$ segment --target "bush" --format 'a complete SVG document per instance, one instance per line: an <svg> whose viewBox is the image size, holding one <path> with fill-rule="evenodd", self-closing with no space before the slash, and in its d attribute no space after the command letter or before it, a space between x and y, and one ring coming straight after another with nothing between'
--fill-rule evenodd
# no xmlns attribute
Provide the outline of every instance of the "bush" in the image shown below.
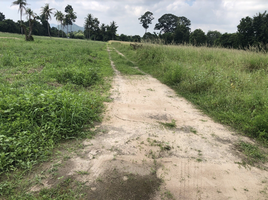
<svg viewBox="0 0 268 200"><path fill-rule="evenodd" d="M29 166L35 162L37 158L41 156L44 157L49 154L55 143L64 138L69 138L77 135L77 132L83 130L83 125L91 121L99 120L98 113L102 110L101 101L94 96L85 93L82 95L78 95L61 89L49 90L49 91L40 89L35 92L26 91L15 94L11 91L2 98L0 100L0 117L1 121L0 126L0 170L16 167L29 168ZM38 88L38 86L34 86L33 87Z"/></svg>

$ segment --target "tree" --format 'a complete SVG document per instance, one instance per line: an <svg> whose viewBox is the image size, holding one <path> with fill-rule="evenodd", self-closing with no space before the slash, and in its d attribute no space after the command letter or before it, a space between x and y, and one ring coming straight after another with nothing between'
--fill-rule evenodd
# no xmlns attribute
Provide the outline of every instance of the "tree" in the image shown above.
<svg viewBox="0 0 268 200"><path fill-rule="evenodd" d="M167 33L173 33L177 27L178 23L178 17L172 14L165 14L160 18L158 19L158 23L156 24L154 29L156 30L160 30L160 35L162 32Z"/></svg>
<svg viewBox="0 0 268 200"><path fill-rule="evenodd" d="M20 12L20 25L22 25L22 17L23 11L26 11L26 4L27 6L26 0L17 0L13 2L12 5L12 6L16 5L20 5L19 6L18 12ZM21 34L23 34L23 29L21 26Z"/></svg>
<svg viewBox="0 0 268 200"><path fill-rule="evenodd" d="M255 37L254 39L253 19L249 17L245 17L247 18L243 18L240 20L240 24L237 26L238 30L238 34L240 42L243 48L247 48L251 45L253 45Z"/></svg>
<svg viewBox="0 0 268 200"><path fill-rule="evenodd" d="M85 37L88 39L90 39L90 31L91 31L94 24L93 19L93 15L90 14L89 13L85 19L84 30L85 28Z"/></svg>
<svg viewBox="0 0 268 200"><path fill-rule="evenodd" d="M153 14L152 12L148 11L146 13L139 18L140 22L145 29L145 33L146 33L148 28L149 28L149 24L151 24L153 19L154 19Z"/></svg>
<svg viewBox="0 0 268 200"><path fill-rule="evenodd" d="M226 48L239 48L240 44L239 42L238 35L237 33L224 33L220 38L216 40L216 44Z"/></svg>
<svg viewBox="0 0 268 200"><path fill-rule="evenodd" d="M5 19L5 15L4 14L0 12L0 21L4 21Z"/></svg>
<svg viewBox="0 0 268 200"><path fill-rule="evenodd" d="M26 9L26 13L29 23L29 29L27 34L27 30L25 25L22 25L23 29L24 27L25 37L26 41L32 41L34 40L32 36L32 31L33 25L36 19L36 15L37 17L36 13L35 13L29 8Z"/></svg>
<svg viewBox="0 0 268 200"><path fill-rule="evenodd" d="M209 46L213 46L215 45L215 41L220 38L222 34L218 31L214 30L216 31L208 31L207 36L207 43Z"/></svg>
<svg viewBox="0 0 268 200"><path fill-rule="evenodd" d="M261 48L262 46L266 48L265 46L268 42L268 15L266 10L264 13L259 13L253 17L253 27L255 38L255 45Z"/></svg>
<svg viewBox="0 0 268 200"><path fill-rule="evenodd" d="M0 21L0 31L3 32L18 33L20 33L20 24L16 23L13 20L7 19L3 21Z"/></svg>
<svg viewBox="0 0 268 200"><path fill-rule="evenodd" d="M51 15L52 13L53 15L52 10L54 10L54 8L49 8L49 4L47 4L49 3L45 4L44 8L43 6L42 9L41 14L44 15L45 19L47 22L48 35L51 37L49 29L50 26L49 25L49 22L47 21L52 19Z"/></svg>
<svg viewBox="0 0 268 200"><path fill-rule="evenodd" d="M204 32L200 29L196 29L195 31L191 33L190 38L190 43L194 45L199 46L206 43L207 42L207 38Z"/></svg>
<svg viewBox="0 0 268 200"><path fill-rule="evenodd" d="M62 30L62 26L63 16L62 12L57 10L54 15L54 16L59 23L60 21L61 26L61 30ZM58 32L58 38L59 36L59 30ZM59 26L58 27L59 29Z"/></svg>
<svg viewBox="0 0 268 200"><path fill-rule="evenodd" d="M110 26L108 28L108 32L112 40L116 39L115 38L118 26L117 27L116 22L112 21L110 24Z"/></svg>
<svg viewBox="0 0 268 200"><path fill-rule="evenodd" d="M172 14L166 14L159 18L158 20L159 24L158 22L155 26L155 30L160 30L160 35L162 32L167 33L174 33L178 26L184 26L184 30L187 32L190 32L191 21L185 17L184 16L180 17L177 16Z"/></svg>
<svg viewBox="0 0 268 200"><path fill-rule="evenodd" d="M72 9L69 13L71 24L71 31L72 33L72 29L73 21L74 23L77 18L76 12L72 12L74 11Z"/></svg>
<svg viewBox="0 0 268 200"><path fill-rule="evenodd" d="M176 29L174 35L174 42L181 44L185 43L189 43L190 33L190 29L186 26L182 24L179 24Z"/></svg>

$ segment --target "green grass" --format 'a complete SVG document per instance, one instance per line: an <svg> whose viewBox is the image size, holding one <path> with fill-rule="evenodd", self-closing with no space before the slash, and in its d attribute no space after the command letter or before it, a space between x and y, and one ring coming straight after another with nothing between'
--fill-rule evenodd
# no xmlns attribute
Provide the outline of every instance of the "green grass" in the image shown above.
<svg viewBox="0 0 268 200"><path fill-rule="evenodd" d="M267 142L268 138L268 92L267 88L268 84L268 59L267 54L250 52L251 51L241 51L229 49L183 46L170 46L143 44L143 47L135 51L127 44L114 43L111 45L126 55L128 59L136 61L136 65L143 71L150 74L164 83L170 86L180 94L192 102L217 121L230 126L237 130L246 134L251 137Z"/></svg>
<svg viewBox="0 0 268 200"><path fill-rule="evenodd" d="M266 153L265 153L256 145L241 141L236 146L238 150L242 152L245 156L244 160L243 158L243 163L248 164L255 166L258 163L265 163L263 162L267 161Z"/></svg>
<svg viewBox="0 0 268 200"><path fill-rule="evenodd" d="M135 64L129 60L125 57L121 55L120 55L114 50L113 49L110 53L112 61L113 61L117 70L120 71L121 74L126 75L144 75L144 73L143 73L136 68L135 69Z"/></svg>
<svg viewBox="0 0 268 200"><path fill-rule="evenodd" d="M86 137L87 133L86 128L93 125L93 122L102 120L100 115L103 109L103 103L107 98L107 93L110 87L108 79L113 75L106 46L106 43L85 41L86 40L73 40L41 37L35 37L35 42L25 42L22 36L13 34L0 33L0 37L12 37L10 38L0 38L1 45L0 50L0 125L0 174L10 171L15 171L19 169L27 170L31 169L33 165L48 158L56 144L64 139L80 137ZM12 39L13 36L20 39Z"/></svg>

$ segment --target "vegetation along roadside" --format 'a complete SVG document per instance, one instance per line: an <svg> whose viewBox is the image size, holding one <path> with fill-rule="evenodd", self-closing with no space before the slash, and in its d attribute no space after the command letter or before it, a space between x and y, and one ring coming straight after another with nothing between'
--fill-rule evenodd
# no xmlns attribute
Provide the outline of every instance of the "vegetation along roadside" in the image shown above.
<svg viewBox="0 0 268 200"><path fill-rule="evenodd" d="M254 138L256 138L267 143L268 135L268 106L267 102L268 96L267 90L268 80L268 70L267 66L268 62L268 58L266 54L261 52L257 53L248 51L241 51L229 49L183 46L144 45L136 50L128 44L118 43L115 42L111 45L124 54L131 60L136 61L136 65L143 71L152 75L164 83L170 86L183 96L201 108L205 112L221 123L226 124Z"/></svg>
<svg viewBox="0 0 268 200"><path fill-rule="evenodd" d="M1 179L0 194L2 195L9 190L5 187L9 185L6 181L6 175L10 172L21 170L29 170L36 164L41 161L47 160L52 153L53 149L60 141L73 138L85 137L89 137L91 134L89 130L93 123L101 120L101 113L103 109L103 102L107 100L108 93L110 86L109 78L113 75L106 47L106 43L85 41L76 41L61 39L50 39L42 37L36 37L35 42L25 42L21 35L15 40L13 34L6 34L0 33L1 40L0 53L0 136L0 169Z"/></svg>

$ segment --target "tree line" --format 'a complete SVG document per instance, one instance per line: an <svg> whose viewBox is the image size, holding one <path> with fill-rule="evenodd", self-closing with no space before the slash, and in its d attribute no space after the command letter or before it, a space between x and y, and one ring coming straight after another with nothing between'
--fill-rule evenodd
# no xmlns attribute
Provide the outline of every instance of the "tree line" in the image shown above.
<svg viewBox="0 0 268 200"><path fill-rule="evenodd" d="M5 15L0 11L0 32L21 33L26 35L26 40L33 40L32 34L33 35L60 37L67 37L81 39L91 39L103 41L106 41L114 39L118 39L116 33L118 27L114 21L109 24L111 25L100 24L99 19L95 18L90 14L85 18L85 22L84 27L85 31L72 32L72 24L76 21L77 17L76 13L71 5L67 5L65 8L65 13L57 10L54 12L55 9L50 7L48 3L43 7L41 7L41 11L40 15L34 13L31 9L27 7L27 0L17 0L12 3L12 6L18 6L19 8L20 19L17 23L10 19L5 19ZM52 27L51 29L49 22L53 17L57 18L56 19L60 25L58 28ZM22 16L26 14L27 21L23 21ZM69 25L71 30L69 33Z"/></svg>
<svg viewBox="0 0 268 200"><path fill-rule="evenodd" d="M245 49L249 48L253 46L261 49L268 50L268 15L266 11L263 13L259 13L252 17L247 16L246 18L242 18L237 28L237 33L225 33L223 34L216 30L214 31L208 31L207 34L201 29L197 29L192 32L190 27L192 22L187 18L183 16L179 17L175 15L171 14L165 14L158 19L158 23L155 24L154 30L160 31L158 34L154 32L153 34L147 31L154 18L152 12L148 11L138 19L144 28L145 32L143 39L152 41L161 39L165 44L169 44L173 43L178 44L191 44L197 46L203 45L212 46L219 46L227 48Z"/></svg>
<svg viewBox="0 0 268 200"><path fill-rule="evenodd" d="M249 48L253 46L258 48L268 50L268 16L267 12L255 14L252 18L248 16L240 20L236 33L225 33L223 34L216 30L205 33L202 29L197 29L191 32L191 21L183 15L179 17L173 14L165 14L159 18L157 23L155 25L154 30L160 31L158 33L154 32L154 33L147 32L147 30L154 19L152 12L148 11L146 12L138 19L145 30L145 34L141 37L138 35L132 36L124 35L126 34L117 35L118 26L114 20L108 26L101 22L91 14L88 14L85 18L84 27L84 31L72 32L72 26L77 18L76 13L71 5L67 5L65 8L65 13L62 12L49 7L49 4L45 4L45 6L41 8L41 12L39 16L30 9L32 8L27 8L27 0L17 0L12 3L12 6L19 6L20 19L17 23L10 19L5 19L5 15L0 12L0 32L21 33L25 33L26 37L26 40L33 40L32 35L37 35L59 37L67 37L81 39L87 39L103 41L114 40L140 42L141 40L154 41L159 40L164 41L165 44L191 44L197 46L203 45L212 46L219 46L228 48L245 49ZM59 24L58 28L51 28L49 22L53 17L55 17ZM22 15L26 15L27 22L22 20ZM69 25L71 30L69 33Z"/></svg>

